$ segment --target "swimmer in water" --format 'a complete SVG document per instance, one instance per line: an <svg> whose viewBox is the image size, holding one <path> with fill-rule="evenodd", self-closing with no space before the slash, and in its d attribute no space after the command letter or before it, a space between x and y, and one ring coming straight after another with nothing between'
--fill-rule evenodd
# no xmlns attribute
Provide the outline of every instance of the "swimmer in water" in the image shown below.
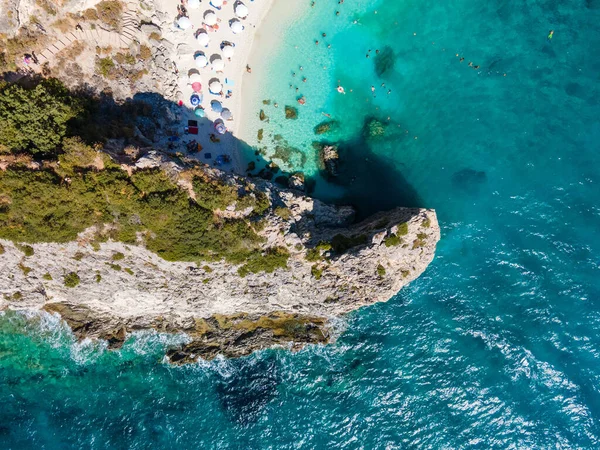
<svg viewBox="0 0 600 450"><path fill-rule="evenodd" d="M548 40L552 40L554 32L554 30L550 30L550 31L547 37Z"/></svg>
<svg viewBox="0 0 600 450"><path fill-rule="evenodd" d="M338 85L337 90L338 93L345 94L345 92L344 88L340 85Z"/></svg>

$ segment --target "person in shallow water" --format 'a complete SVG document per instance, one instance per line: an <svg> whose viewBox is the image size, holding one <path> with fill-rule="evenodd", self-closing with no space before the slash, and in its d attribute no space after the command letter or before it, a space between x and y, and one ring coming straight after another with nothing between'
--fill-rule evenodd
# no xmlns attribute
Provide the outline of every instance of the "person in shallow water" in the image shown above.
<svg viewBox="0 0 600 450"><path fill-rule="evenodd" d="M547 38L549 41L552 40L554 32L554 30L550 30L549 34L548 34Z"/></svg>

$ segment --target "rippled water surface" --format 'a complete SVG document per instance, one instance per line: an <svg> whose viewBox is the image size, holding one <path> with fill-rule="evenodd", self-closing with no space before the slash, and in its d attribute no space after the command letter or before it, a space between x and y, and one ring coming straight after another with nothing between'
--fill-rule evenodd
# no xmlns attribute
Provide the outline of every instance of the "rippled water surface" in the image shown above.
<svg viewBox="0 0 600 450"><path fill-rule="evenodd" d="M133 337L120 352L108 352L100 344L78 343L55 321L6 313L0 317L0 437L1 448L349 448L599 448L600 444L600 295L599 271L600 239L598 153L600 149L600 3L596 0L537 1L493 0L343 2L318 0L290 29L279 53L264 65L270 91L257 94L256 111L265 95L278 101L279 111L269 105L270 123L263 124L267 151L274 151L273 135L280 134L304 156L290 166L316 176L316 196L355 203L363 213L404 203L435 208L443 229L436 259L424 275L388 302L359 311L348 317L345 330L335 345L308 348L295 354L282 350L265 351L243 359L174 367L162 363L163 348L180 338L147 333ZM327 183L316 175L312 128L323 119L322 111L340 121L340 128L327 139L339 141L343 163L337 183ZM307 79L298 90L308 98L295 123L283 118L283 105L295 103L300 64ZM389 123L386 137L377 141L365 141L361 128L369 116ZM381 76L375 74L375 49L389 49ZM345 96L334 91L338 81L348 90ZM553 41L546 40L550 29L555 29Z"/></svg>

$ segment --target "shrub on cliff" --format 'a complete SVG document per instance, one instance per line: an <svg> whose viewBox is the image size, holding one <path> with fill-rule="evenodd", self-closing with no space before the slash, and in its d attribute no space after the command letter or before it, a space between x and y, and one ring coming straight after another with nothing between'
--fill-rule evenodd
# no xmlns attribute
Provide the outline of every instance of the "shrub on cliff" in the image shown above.
<svg viewBox="0 0 600 450"><path fill-rule="evenodd" d="M105 170L84 170L73 175L68 183L61 177L49 170L34 171L22 168L10 168L0 174L0 192L7 197L0 210L0 237L18 242L67 242L76 239L78 233L93 225L111 224L110 238L122 242L135 243L138 232L144 234L147 248L167 260L193 261L226 259L237 264L256 258L255 254L262 240L244 219L215 221L213 212L190 200L186 192L180 189L160 170L137 171L131 177L117 166L109 165ZM273 263L274 259L271 254L264 263Z"/></svg>
<svg viewBox="0 0 600 450"><path fill-rule="evenodd" d="M272 273L278 268L285 268L290 255L287 249L280 247L276 247L274 248L270 248L263 252L257 251L249 256L246 263L238 269L238 274L243 277L244 277L250 273L256 273L263 272Z"/></svg>
<svg viewBox="0 0 600 450"><path fill-rule="evenodd" d="M69 92L58 80L48 79L42 81L33 88L26 88L19 85L0 82L0 145L14 152L26 152L36 155L43 156L56 155L67 132L67 122L75 117L81 110L81 102L75 97L70 96Z"/></svg>
<svg viewBox="0 0 600 450"><path fill-rule="evenodd" d="M77 273L73 272L70 272L64 276L64 284L66 287L73 288L80 284L80 278Z"/></svg>
<svg viewBox="0 0 600 450"><path fill-rule="evenodd" d="M123 9L123 5L120 1L112 0L104 0L96 5L97 14L100 21L106 24L115 29L116 29L120 26L122 17Z"/></svg>

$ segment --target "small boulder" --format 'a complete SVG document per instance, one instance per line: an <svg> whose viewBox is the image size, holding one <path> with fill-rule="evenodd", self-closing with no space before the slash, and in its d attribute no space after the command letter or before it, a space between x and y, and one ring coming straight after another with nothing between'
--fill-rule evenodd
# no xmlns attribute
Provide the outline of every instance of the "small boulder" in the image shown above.
<svg viewBox="0 0 600 450"><path fill-rule="evenodd" d="M289 178L288 183L289 188L294 189L301 191L305 191L305 180L304 173L300 172L297 172L292 174Z"/></svg>
<svg viewBox="0 0 600 450"><path fill-rule="evenodd" d="M298 112L297 108L290 106L285 105L285 115L286 119L296 120L298 117Z"/></svg>
<svg viewBox="0 0 600 450"><path fill-rule="evenodd" d="M331 176L335 178L338 174L339 155L338 151L337 146L331 145L325 145L321 147L319 155L320 160L322 168Z"/></svg>

